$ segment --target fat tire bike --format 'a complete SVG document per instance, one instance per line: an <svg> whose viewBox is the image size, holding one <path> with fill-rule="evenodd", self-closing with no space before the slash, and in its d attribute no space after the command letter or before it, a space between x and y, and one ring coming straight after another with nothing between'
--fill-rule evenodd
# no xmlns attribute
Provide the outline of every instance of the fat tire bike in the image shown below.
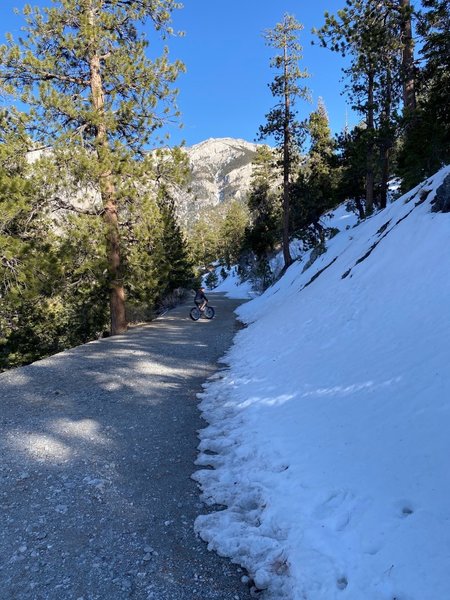
<svg viewBox="0 0 450 600"><path fill-rule="evenodd" d="M190 310L190 318L195 321L198 321L202 316L207 319L210 320L215 316L215 311L213 307L211 306L206 306L204 310L202 311L196 306Z"/></svg>

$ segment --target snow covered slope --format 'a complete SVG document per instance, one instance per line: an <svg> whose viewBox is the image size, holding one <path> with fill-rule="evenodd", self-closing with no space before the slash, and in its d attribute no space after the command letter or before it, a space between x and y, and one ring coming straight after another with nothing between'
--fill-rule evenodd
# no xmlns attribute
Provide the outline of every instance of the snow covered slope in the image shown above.
<svg viewBox="0 0 450 600"><path fill-rule="evenodd" d="M211 291L211 293L225 293L227 297L237 299L248 299L256 296L256 293L253 292L251 282L247 280L242 282L239 276L237 266L233 266L229 269L220 265L215 268L215 273L218 283ZM206 274L203 278L203 284L208 290L208 277Z"/></svg>
<svg viewBox="0 0 450 600"><path fill-rule="evenodd" d="M227 359L230 369L206 385L200 404L209 426L201 432L199 465L215 467L196 472L206 500L228 508L197 518L196 527L209 546L246 567L266 600L449 600L450 587L450 213L432 213L430 206L436 190L450 171L448 167L402 198L357 226L343 231L327 243L328 251L303 273L308 256L295 263L278 283L260 297L240 307L238 316L249 325L239 333Z"/></svg>

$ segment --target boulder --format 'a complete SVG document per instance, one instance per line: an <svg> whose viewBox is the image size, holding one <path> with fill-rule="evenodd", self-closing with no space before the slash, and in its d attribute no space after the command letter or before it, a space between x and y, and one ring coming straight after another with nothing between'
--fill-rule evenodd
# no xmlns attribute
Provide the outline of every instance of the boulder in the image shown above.
<svg viewBox="0 0 450 600"><path fill-rule="evenodd" d="M450 212L450 174L448 174L441 185L438 188L436 192L435 198L432 203L432 212Z"/></svg>

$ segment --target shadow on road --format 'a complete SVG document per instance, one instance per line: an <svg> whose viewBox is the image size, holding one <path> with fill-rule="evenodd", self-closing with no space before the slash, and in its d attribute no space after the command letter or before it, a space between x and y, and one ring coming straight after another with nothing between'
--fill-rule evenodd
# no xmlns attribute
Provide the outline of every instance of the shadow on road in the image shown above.
<svg viewBox="0 0 450 600"><path fill-rule="evenodd" d="M4 526L0 532L0 585L7 598L29 599L121 599L126 598L167 600L248 598L237 569L207 550L193 533L193 520L202 509L195 484L191 480L197 445L196 431L203 425L195 403L203 381L217 368L216 363L231 344L236 326L232 310L239 304L217 295L214 300L218 315L213 321L192 322L188 317L189 306L179 307L153 323L131 330L125 335L88 344L0 376L0 448L2 452L0 502Z"/></svg>

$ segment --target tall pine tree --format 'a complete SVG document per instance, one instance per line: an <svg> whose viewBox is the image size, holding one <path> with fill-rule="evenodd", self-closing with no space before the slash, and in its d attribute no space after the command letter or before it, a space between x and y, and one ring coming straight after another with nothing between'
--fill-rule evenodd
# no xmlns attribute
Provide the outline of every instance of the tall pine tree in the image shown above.
<svg viewBox="0 0 450 600"><path fill-rule="evenodd" d="M448 2L441 0L422 0L423 9L419 14L417 27L421 40L421 48L419 52L421 59L416 79L417 105L415 113L406 115L406 125L398 157L399 173L402 177L404 190L409 189L450 161L450 71L448 67L450 60L450 8Z"/></svg>
<svg viewBox="0 0 450 600"><path fill-rule="evenodd" d="M305 160L300 167L299 174L292 191L294 209L293 216L294 225L297 231L312 224L322 237L322 228L319 221L322 214L328 209L332 208L336 202L336 192L338 171L335 153L335 143L331 135L327 112L323 100L319 98L317 110L311 113L307 125L309 136L311 141L310 148Z"/></svg>
<svg viewBox="0 0 450 600"><path fill-rule="evenodd" d="M264 258L267 253L273 250L280 237L281 229L281 207L279 195L277 191L279 175L279 170L276 164L276 153L266 145L258 146L252 165L252 175L250 188L248 196L248 205L250 213L250 220L246 235L246 246L255 253L258 260Z"/></svg>
<svg viewBox="0 0 450 600"><path fill-rule="evenodd" d="M171 12L180 6L173 0L55 0L50 8L24 8L26 36L15 43L11 35L0 51L0 82L4 92L14 95L30 107L30 137L35 145L52 146L54 154L81 161L83 152L89 156L84 163L101 197L102 208L99 212L105 225L111 330L114 335L126 330L125 298L121 252L119 218L120 186L127 173L129 164L149 142L152 135L169 117L174 95L172 86L182 66L179 62L170 63L167 48L160 57L152 60L146 54L148 42L139 26L149 20L163 36L171 34L170 22Z"/></svg>
<svg viewBox="0 0 450 600"><path fill-rule="evenodd" d="M299 84L302 79L309 77L308 71L300 69L299 62L302 57L302 47L298 41L298 34L304 27L291 15L285 14L282 21L273 28L266 31L265 36L267 45L275 49L276 53L270 64L277 72L273 81L269 86L273 95L278 101L276 105L266 116L266 124L260 127L260 140L273 136L282 153L281 161L283 178L283 255L285 268L289 267L292 262L289 246L290 230L290 192L292 169L295 158L298 154L304 137L304 128L297 118L296 101L300 98L309 98L308 88Z"/></svg>
<svg viewBox="0 0 450 600"><path fill-rule="evenodd" d="M365 208L369 214L374 208L377 174L382 170L381 183L382 189L380 203L385 203L387 181L389 174L389 152L393 144L392 128L395 120L395 110L399 100L398 87L400 79L400 56L403 48L400 33L400 25L405 27L405 12L399 17L400 5L377 0L348 0L345 7L338 12L336 16L325 13L325 25L317 33L322 45L350 59L350 65L343 70L347 77L347 88L354 108L363 115L365 127L364 132L360 140L364 139L366 164L365 183ZM380 151L377 157L377 147Z"/></svg>

